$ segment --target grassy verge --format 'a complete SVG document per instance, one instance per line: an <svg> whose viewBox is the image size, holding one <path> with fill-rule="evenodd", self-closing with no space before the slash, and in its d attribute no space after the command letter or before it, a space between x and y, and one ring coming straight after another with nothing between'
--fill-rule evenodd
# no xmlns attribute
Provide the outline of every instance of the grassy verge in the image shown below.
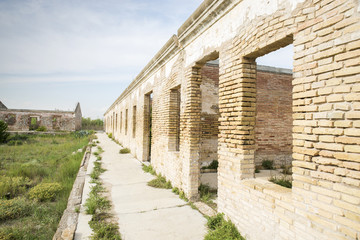
<svg viewBox="0 0 360 240"><path fill-rule="evenodd" d="M88 197L85 203L85 210L87 214L92 214L92 219L88 222L93 231L91 238L95 240L102 239L117 240L121 240L118 225L112 222L112 215L108 212L111 208L111 203L105 196L106 190L103 185L99 177L102 173L106 171L102 166L100 154L104 152L102 148L98 145L98 151L93 154L98 157L94 164L94 168L90 175L92 180L90 181L95 184L92 186Z"/></svg>
<svg viewBox="0 0 360 240"><path fill-rule="evenodd" d="M52 239L57 227L59 221L67 205L67 201L85 151L77 151L84 148L88 144L90 135L83 133L82 134L48 135L14 135L9 145L0 145L0 239Z"/></svg>

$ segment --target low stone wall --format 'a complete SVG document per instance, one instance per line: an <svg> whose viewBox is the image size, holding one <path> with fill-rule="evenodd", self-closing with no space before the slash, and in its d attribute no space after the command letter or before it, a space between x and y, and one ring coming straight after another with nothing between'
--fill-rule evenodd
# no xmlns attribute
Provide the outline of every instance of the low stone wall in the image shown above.
<svg viewBox="0 0 360 240"><path fill-rule="evenodd" d="M85 181L86 172L91 154L91 147L87 147L87 148L81 163L80 168L75 181L71 192L69 197L67 206L59 223L58 228L52 240L73 240L77 224L79 213L75 209L80 206L82 198L83 189Z"/></svg>

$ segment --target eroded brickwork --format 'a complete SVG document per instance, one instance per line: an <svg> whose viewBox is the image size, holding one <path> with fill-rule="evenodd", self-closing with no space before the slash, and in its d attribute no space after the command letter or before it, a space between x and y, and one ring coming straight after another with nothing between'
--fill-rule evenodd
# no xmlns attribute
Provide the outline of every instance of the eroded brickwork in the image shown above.
<svg viewBox="0 0 360 240"><path fill-rule="evenodd" d="M360 45L360 11L359 0L281 0L277 1L257 0L228 1L222 0L206 0L179 29L177 35L173 36L108 110L105 114L107 132L112 132L116 139L131 149L132 153L142 160L148 160L147 155L151 151L151 163L157 171L186 193L189 198L196 200L200 181L202 121L214 122L204 117L202 93L204 89L202 69L206 62L219 58L219 128L217 156L219 162L218 175L218 210L231 219L247 239L360 239L360 89L359 85L360 71L359 53ZM289 100L271 101L272 108L282 109L278 119L284 118L286 125L292 125L293 189L287 189L264 180L253 178L255 165L259 160L259 153L270 150L270 146L256 136L266 128L261 126L262 109L261 99L269 95L280 96L281 92L268 85L262 88L257 76L256 58L290 44L294 44L293 79L290 84L280 86L287 100L291 94L292 109L285 108ZM180 136L179 149L170 149L174 131L171 90L176 88L180 91ZM124 133L125 120L114 120L114 112L121 116L128 109L130 117L135 104L137 110L136 138ZM149 134L146 95L153 94L151 144L146 144ZM284 139L276 138L271 143L278 142L281 147L273 153L289 156L288 134ZM280 131L277 123L271 122L270 131ZM133 126L129 117L128 127ZM286 118L290 113L293 120ZM121 122L123 126L115 128ZM264 90L267 94L259 95Z"/></svg>

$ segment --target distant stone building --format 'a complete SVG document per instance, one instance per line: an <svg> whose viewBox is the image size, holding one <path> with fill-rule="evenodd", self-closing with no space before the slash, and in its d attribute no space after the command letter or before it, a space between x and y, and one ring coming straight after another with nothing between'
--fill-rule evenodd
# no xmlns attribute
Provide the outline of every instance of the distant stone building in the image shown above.
<svg viewBox="0 0 360 240"><path fill-rule="evenodd" d="M74 111L62 111L40 110L18 109L8 109L0 100L0 120L5 121L8 125L8 131L31 131L36 129L42 126L46 127L46 131L73 131L80 130L81 128L82 113L81 112L80 103L77 104Z"/></svg>

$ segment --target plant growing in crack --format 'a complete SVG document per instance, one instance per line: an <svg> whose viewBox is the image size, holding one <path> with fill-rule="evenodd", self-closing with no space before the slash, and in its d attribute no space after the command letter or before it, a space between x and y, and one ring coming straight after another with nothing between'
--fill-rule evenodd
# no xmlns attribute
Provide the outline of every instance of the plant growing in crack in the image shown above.
<svg viewBox="0 0 360 240"><path fill-rule="evenodd" d="M106 191L100 178L101 173L107 171L102 167L101 156L99 155L105 151L98 145L97 159L94 163L94 168L90 175L91 179L91 183L95 183L92 187L88 197L85 203L85 212L92 215L92 219L88 222L93 231L91 239L105 239L122 240L119 232L119 228L117 224L112 221L112 215L108 212L111 208L111 202L104 195Z"/></svg>

